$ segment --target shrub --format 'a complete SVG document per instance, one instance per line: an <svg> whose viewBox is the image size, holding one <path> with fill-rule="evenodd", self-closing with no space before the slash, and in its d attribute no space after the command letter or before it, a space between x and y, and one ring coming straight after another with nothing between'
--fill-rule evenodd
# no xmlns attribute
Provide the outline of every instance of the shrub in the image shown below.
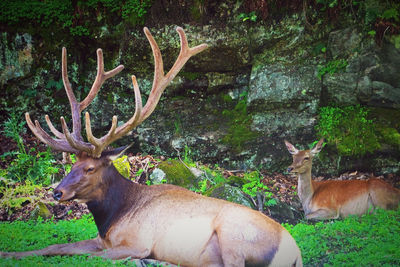
<svg viewBox="0 0 400 267"><path fill-rule="evenodd" d="M325 137L327 142L336 146L340 155L345 155L349 156L354 155L363 155L368 152L372 152L380 148L380 146L374 122L368 118L369 110L359 105L355 106L339 107L321 107L319 114L319 123L315 126L319 136Z"/></svg>
<svg viewBox="0 0 400 267"><path fill-rule="evenodd" d="M49 149L43 152L38 151L34 148L31 148L28 152L23 142L21 135L24 131L24 126L26 122L19 119L16 112L11 112L9 119L3 123L4 128L3 132L5 136L12 138L16 142L18 147L18 151L7 152L0 157L3 159L8 156L14 157L14 159L5 171L5 175L8 179L19 182L26 181L30 181L35 184L41 184L48 185L53 182L54 174L58 173L59 168L54 165L55 161Z"/></svg>

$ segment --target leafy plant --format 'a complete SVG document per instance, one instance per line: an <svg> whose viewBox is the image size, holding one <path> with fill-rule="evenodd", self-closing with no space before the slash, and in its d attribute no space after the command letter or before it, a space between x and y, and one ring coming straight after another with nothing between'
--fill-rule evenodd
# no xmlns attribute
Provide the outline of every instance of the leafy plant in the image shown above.
<svg viewBox="0 0 400 267"><path fill-rule="evenodd" d="M328 143L335 145L340 155L363 155L368 152L372 152L380 148L378 137L376 133L375 125L372 120L368 119L369 110L359 105L358 105L357 106L337 107L321 107L319 114L319 120L316 129L319 136L324 137Z"/></svg>
<svg viewBox="0 0 400 267"><path fill-rule="evenodd" d="M55 161L49 149L43 152L38 151L34 148L31 148L28 152L22 140L21 134L24 130L25 121L19 119L19 117L15 112L11 112L9 119L3 123L4 128L3 132L5 136L12 138L16 142L18 147L18 151L7 152L0 156L3 159L8 156L14 157L14 160L11 162L6 171L6 177L11 180L21 182L27 180L35 184L43 184L47 185L53 182L54 174L58 173L59 169L58 167L54 166Z"/></svg>
<svg viewBox="0 0 400 267"><path fill-rule="evenodd" d="M73 36L87 36L101 31L101 27L111 24L116 26L123 21L135 25L143 23L144 17L152 3L152 0L109 0L71 1L55 0L51 1L29 0L22 0L16 1L6 0L0 2L0 22L5 25L21 27L26 27L34 31L35 27L40 28L48 28L52 25L52 31L67 30Z"/></svg>
<svg viewBox="0 0 400 267"><path fill-rule="evenodd" d="M253 171L245 174L243 179L247 182L242 185L242 191L248 195L252 200L255 206L258 207L258 210L263 211L264 205L268 206L276 205L276 200L272 198L273 194L269 191L269 187L265 185L262 181L262 175L257 171Z"/></svg>
<svg viewBox="0 0 400 267"><path fill-rule="evenodd" d="M257 16L255 11L253 11L249 13L240 13L238 16L238 18L244 22L249 20L253 22L256 22L257 20Z"/></svg>
<svg viewBox="0 0 400 267"><path fill-rule="evenodd" d="M331 75L337 73L342 70L346 68L348 64L347 60L343 59L336 59L338 60L333 60L328 62L325 66L319 66L318 71L318 78L321 80L324 75L328 73L329 74Z"/></svg>
<svg viewBox="0 0 400 267"><path fill-rule="evenodd" d="M40 188L40 186L32 184L29 180L24 183L17 184L13 182L6 180L2 180L0 184L0 195L2 196L0 199L0 207L5 209L10 213L15 209L20 209L25 202L31 202L40 197L42 195L38 195L37 192Z"/></svg>

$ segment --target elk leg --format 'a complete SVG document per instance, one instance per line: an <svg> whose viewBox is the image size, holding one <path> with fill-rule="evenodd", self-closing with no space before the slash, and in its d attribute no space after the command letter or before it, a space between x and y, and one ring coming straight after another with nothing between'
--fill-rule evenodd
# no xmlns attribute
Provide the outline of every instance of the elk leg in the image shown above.
<svg viewBox="0 0 400 267"><path fill-rule="evenodd" d="M30 251L20 252L0 252L0 257L15 258L20 258L28 256L36 255L38 256L65 255L88 254L100 251L104 248L101 242L98 238L94 238L96 239L86 240L82 241L73 243L57 244L49 246L43 249Z"/></svg>
<svg viewBox="0 0 400 267"><path fill-rule="evenodd" d="M317 209L319 210L317 210L306 214L306 218L309 219L323 220L324 219L337 219L339 216L339 210Z"/></svg>
<svg viewBox="0 0 400 267"><path fill-rule="evenodd" d="M148 257L150 255L150 251L149 249L145 249L141 251L134 249L136 248L128 247L117 247L113 248L114 247L101 251L96 252L91 254L93 256L100 256L104 258L112 259L113 260L124 259L130 257L134 259L140 259Z"/></svg>

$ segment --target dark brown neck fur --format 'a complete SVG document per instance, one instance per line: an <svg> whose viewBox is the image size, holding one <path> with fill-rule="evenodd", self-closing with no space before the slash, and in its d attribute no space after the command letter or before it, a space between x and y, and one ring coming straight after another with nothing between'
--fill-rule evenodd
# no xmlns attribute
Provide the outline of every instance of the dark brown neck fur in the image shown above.
<svg viewBox="0 0 400 267"><path fill-rule="evenodd" d="M92 214L101 237L104 238L111 226L115 223L134 207L136 206L140 198L139 193L139 188L140 186L125 178L117 171L115 167L112 164L104 170L102 179L103 195L101 199L92 200L87 202L88 207Z"/></svg>

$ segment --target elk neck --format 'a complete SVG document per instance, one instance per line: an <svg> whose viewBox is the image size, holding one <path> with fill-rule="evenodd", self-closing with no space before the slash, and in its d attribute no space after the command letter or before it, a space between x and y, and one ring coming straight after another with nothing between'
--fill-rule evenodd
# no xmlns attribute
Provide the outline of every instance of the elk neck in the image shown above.
<svg viewBox="0 0 400 267"><path fill-rule="evenodd" d="M304 210L307 211L308 209L309 204L311 201L314 191L313 182L312 184L311 175L311 168L309 168L303 173L298 173L298 194Z"/></svg>
<svg viewBox="0 0 400 267"><path fill-rule="evenodd" d="M141 186L123 177L116 169L112 163L103 171L101 184L102 194L98 199L88 201L87 204L88 208L93 215L98 230L101 237L104 238L110 227L126 214L137 206L140 199Z"/></svg>

